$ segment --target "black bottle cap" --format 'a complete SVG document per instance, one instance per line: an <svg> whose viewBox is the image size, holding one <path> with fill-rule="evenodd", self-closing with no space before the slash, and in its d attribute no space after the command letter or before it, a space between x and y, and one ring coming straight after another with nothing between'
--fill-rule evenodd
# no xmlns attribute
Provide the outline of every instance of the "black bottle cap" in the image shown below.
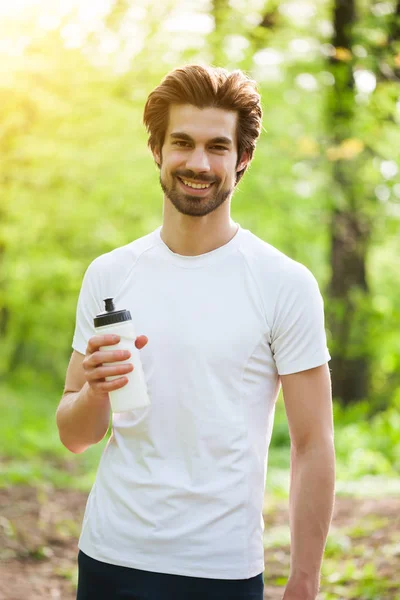
<svg viewBox="0 0 400 600"><path fill-rule="evenodd" d="M95 328L107 325L123 322L131 320L131 313L127 310L116 310L113 302L113 298L108 298L104 300L105 306L105 312L98 314L94 319L94 324Z"/></svg>

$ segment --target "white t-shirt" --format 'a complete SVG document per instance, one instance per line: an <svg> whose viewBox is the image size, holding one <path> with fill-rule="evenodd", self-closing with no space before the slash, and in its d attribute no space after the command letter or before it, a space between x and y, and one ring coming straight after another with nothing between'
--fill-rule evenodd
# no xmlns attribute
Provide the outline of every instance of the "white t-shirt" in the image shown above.
<svg viewBox="0 0 400 600"><path fill-rule="evenodd" d="M101 458L95 482L88 499L79 545L82 552L99 561L149 571L207 578L242 579L253 577L264 570L262 513L268 454L281 375L298 372L325 364L330 358L326 344L323 303L316 280L309 270L240 226L236 235L224 246L202 255L184 256L173 253L160 238L161 226L150 234L94 259L85 274L78 303L73 349L85 355L88 339L94 335L93 317L104 310L103 298L114 297L116 309L130 310L137 335L147 335L149 342L140 352L152 406L113 415L112 434Z"/></svg>

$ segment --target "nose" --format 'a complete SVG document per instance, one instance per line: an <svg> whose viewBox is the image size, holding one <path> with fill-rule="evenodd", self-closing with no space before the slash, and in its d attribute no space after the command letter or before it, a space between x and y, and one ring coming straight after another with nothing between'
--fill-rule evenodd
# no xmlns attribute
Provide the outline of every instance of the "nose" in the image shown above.
<svg viewBox="0 0 400 600"><path fill-rule="evenodd" d="M193 150L190 154L187 159L186 166L189 170L191 170L195 172L202 173L210 171L210 166L208 158L207 153L204 148L198 147L193 149Z"/></svg>

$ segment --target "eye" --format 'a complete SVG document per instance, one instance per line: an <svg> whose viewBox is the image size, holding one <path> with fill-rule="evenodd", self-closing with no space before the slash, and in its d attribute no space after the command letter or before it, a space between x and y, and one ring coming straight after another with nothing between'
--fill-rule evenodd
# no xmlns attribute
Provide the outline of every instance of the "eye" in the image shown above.
<svg viewBox="0 0 400 600"><path fill-rule="evenodd" d="M172 146L173 145L180 147L185 147L189 146L189 142L185 141L181 141L177 140L177 141L172 142Z"/></svg>
<svg viewBox="0 0 400 600"><path fill-rule="evenodd" d="M226 151L229 149L223 146L217 145L215 145L210 148L213 150L222 151Z"/></svg>

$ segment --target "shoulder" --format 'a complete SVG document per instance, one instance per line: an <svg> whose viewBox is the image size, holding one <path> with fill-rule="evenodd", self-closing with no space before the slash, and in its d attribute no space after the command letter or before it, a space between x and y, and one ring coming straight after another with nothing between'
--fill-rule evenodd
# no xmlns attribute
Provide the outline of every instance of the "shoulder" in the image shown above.
<svg viewBox="0 0 400 600"><path fill-rule="evenodd" d="M243 230L242 242L240 250L245 261L261 286L268 286L269 292L284 288L315 287L317 283L315 278L311 271L303 264L293 259L286 254L260 238L248 230Z"/></svg>
<svg viewBox="0 0 400 600"><path fill-rule="evenodd" d="M103 275L108 272L115 275L128 269L129 270L140 258L143 254L157 245L157 242L152 232L127 244L116 248L95 258L89 265L88 269L94 272L99 272Z"/></svg>
<svg viewBox="0 0 400 600"><path fill-rule="evenodd" d="M157 239L153 232L137 239L123 246L114 249L95 258L88 266L85 275L84 280L101 295L113 293L123 282L127 278L138 262L147 252L152 250L157 244Z"/></svg>

